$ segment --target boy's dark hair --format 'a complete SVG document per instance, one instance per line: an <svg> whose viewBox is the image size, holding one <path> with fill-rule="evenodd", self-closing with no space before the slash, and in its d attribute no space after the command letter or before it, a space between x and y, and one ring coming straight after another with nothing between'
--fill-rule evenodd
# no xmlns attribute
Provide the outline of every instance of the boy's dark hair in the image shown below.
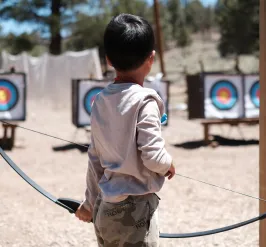
<svg viewBox="0 0 266 247"><path fill-rule="evenodd" d="M120 15L113 17L109 24L107 26L104 35L104 44L105 52L112 65L116 70L121 71L127 71L136 69L141 66L151 53L154 49L154 35L153 30L149 23L144 19L138 16L133 15L129 14L120 14Z"/></svg>

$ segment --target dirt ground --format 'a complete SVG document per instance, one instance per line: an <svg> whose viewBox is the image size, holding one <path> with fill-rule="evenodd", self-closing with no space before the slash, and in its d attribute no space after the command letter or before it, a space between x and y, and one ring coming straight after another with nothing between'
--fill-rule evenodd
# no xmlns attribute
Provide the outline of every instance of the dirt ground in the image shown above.
<svg viewBox="0 0 266 247"><path fill-rule="evenodd" d="M27 184L6 164L4 160L0 158L0 247L7 247L77 247L85 246L92 247L97 246L92 224L81 223L72 215L54 204L38 193ZM174 158L177 173L258 197L259 181L259 149L257 144L249 145L244 140L240 146L235 146L227 140L215 149L202 146L203 131L199 121L188 121L185 112L171 110L169 117L169 126L163 130L167 148ZM167 183L159 194L161 198L160 211L160 222L161 232L172 233L181 233L207 230L240 222L258 215L258 201L253 199L219 189L177 176ZM65 197L83 200L85 185L85 176L88 158L86 152L82 152L76 148L63 151L54 151L53 148L68 145L66 143L18 128L15 148L7 153L26 173L45 189L57 197ZM71 112L69 107L57 109L28 101L28 120L20 125L83 144L88 143L88 137L84 130L77 131L71 122ZM255 223L235 230L205 237L184 239L160 239L161 246L203 247L222 246L234 247L241 246L253 247L258 246L259 232L259 224ZM242 133L237 128L223 127L211 128L213 134L232 139L258 140L259 126L241 126ZM177 95L184 89L171 86L171 93L175 95L174 103L180 102Z"/></svg>

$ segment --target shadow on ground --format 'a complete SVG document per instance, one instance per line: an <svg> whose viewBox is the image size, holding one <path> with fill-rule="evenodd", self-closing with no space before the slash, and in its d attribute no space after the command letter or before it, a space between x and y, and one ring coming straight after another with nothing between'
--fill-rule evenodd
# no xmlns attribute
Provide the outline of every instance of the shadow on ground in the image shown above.
<svg viewBox="0 0 266 247"><path fill-rule="evenodd" d="M217 135L213 135L211 139L212 139L212 146L242 146L253 145L257 145L259 144L259 140L252 139L248 140L238 139L231 139L223 137ZM89 144L85 144L79 143L81 146L74 144L68 144L66 145L53 147L54 152L55 151L67 151L75 149L77 149L81 152L84 153L88 151ZM173 144L174 147L186 149L195 149L209 145L204 142L204 140L195 140L197 141L193 141L176 144Z"/></svg>
<svg viewBox="0 0 266 247"><path fill-rule="evenodd" d="M53 147L53 150L56 151L68 151L73 149L77 149L81 152L84 153L88 151L89 144L85 143L87 144L79 143L79 145L73 144L68 144L66 145ZM79 146L80 145L82 146Z"/></svg>
<svg viewBox="0 0 266 247"><path fill-rule="evenodd" d="M259 140L252 139L248 140L238 139L231 139L222 137L218 135L212 135L212 146L242 146L253 145L257 145L259 144ZM174 144L172 145L179 148L190 149L196 149L202 147L207 146L209 145L205 143L204 140L198 140L194 141L186 142L178 144Z"/></svg>

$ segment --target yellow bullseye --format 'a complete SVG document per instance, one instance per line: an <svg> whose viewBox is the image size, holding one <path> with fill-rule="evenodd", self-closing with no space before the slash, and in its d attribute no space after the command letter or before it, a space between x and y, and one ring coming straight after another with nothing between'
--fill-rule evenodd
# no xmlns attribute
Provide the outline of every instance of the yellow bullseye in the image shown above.
<svg viewBox="0 0 266 247"><path fill-rule="evenodd" d="M230 97L228 92L226 91L221 91L219 97L222 102L225 102L229 100L229 96Z"/></svg>
<svg viewBox="0 0 266 247"><path fill-rule="evenodd" d="M228 92L224 91L221 93L221 97L225 99L227 99L229 95L228 96Z"/></svg>
<svg viewBox="0 0 266 247"><path fill-rule="evenodd" d="M6 90L0 90L0 101L2 102L6 102L8 97L8 96L5 91Z"/></svg>

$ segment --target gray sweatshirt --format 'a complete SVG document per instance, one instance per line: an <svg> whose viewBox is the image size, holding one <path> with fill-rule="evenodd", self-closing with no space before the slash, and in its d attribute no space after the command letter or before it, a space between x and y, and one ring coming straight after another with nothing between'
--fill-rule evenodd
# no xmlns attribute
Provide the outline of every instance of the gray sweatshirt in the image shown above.
<svg viewBox="0 0 266 247"><path fill-rule="evenodd" d="M130 195L141 195L149 193L158 192L162 187L165 180L165 176L171 165L172 159L165 149L165 142L161 135L161 124L160 119L164 112L164 107L163 102L155 90L142 87L140 85L132 83L122 83L118 84L110 84L96 96L92 109L91 120L91 144L88 151L89 159L87 174L87 187L83 204L85 208L92 210L97 196L100 193L104 201L111 202L118 202L124 200Z"/></svg>

